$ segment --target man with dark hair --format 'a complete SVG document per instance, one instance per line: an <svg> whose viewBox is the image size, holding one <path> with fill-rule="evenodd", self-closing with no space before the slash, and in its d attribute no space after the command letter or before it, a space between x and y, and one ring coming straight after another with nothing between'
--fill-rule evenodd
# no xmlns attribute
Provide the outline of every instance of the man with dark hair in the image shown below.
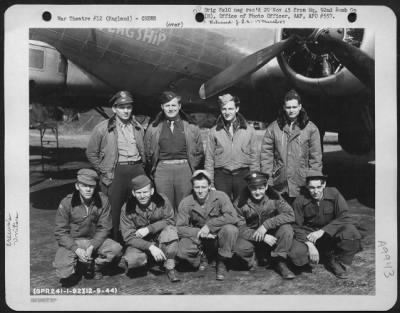
<svg viewBox="0 0 400 313"><path fill-rule="evenodd" d="M238 221L235 210L229 198L224 192L211 190L211 178L209 173L204 170L198 170L193 173L192 179L193 187L193 193L182 200L179 206L176 225L180 239L178 254L178 258L185 261L195 268L204 269L206 265L206 256L211 256L217 250L217 259L216 280L224 280L227 269L226 267L232 255L232 249L237 239L238 233L238 229L235 225Z"/></svg>
<svg viewBox="0 0 400 313"><path fill-rule="evenodd" d="M292 203L295 197L299 195L300 188L305 185L305 174L309 169L322 171L322 151L319 131L315 124L310 121L305 110L302 107L300 97L295 90L290 90L284 97L285 102L278 114L278 118L272 123L268 127L263 138L261 148L261 171L269 175L270 179L269 184L282 194L289 203Z"/></svg>
<svg viewBox="0 0 400 313"><path fill-rule="evenodd" d="M79 274L76 268L79 261L84 267L84 275L88 278L101 279L102 275L101 271L105 265L111 262L114 258L120 256L122 249L121 245L106 237L110 234L111 227L110 204L107 197L102 193L97 191L98 174L93 170L89 169L82 169L78 171L77 178L75 185L75 192L67 196L61 201L56 214L56 219L55 236L59 246L53 264L56 269L56 275L61 278L62 285L66 286L75 284L79 279Z"/></svg>
<svg viewBox="0 0 400 313"><path fill-rule="evenodd" d="M356 228L353 224L346 201L337 189L333 187L326 187L326 176L318 171L310 171L307 175L306 192L298 196L295 200L293 204L295 215L295 223L293 226L295 234L295 238L289 255L294 264L298 266L302 266L311 263L316 264L322 259L329 270L339 278L343 279L347 278L347 275L344 264L350 265L355 254L361 250L361 236Z"/></svg>
<svg viewBox="0 0 400 313"><path fill-rule="evenodd" d="M234 250L235 254L245 261L247 267L251 270L255 268L255 264L254 255L258 256L258 264L262 263L266 259L271 259L272 264L280 275L285 279L292 279L296 276L289 270L286 263L287 255L292 244L293 234L293 230L290 223L294 222L294 213L290 205L267 185L268 175L256 171L250 173L246 178L248 185L248 189L236 200L234 204L237 210L239 221L238 225L239 231L239 237L235 245Z"/></svg>
<svg viewBox="0 0 400 313"><path fill-rule="evenodd" d="M141 175L132 179L131 184L132 195L122 208L121 219L121 232L127 247L126 251L120 262L120 266L126 270L147 266L149 257L157 262L163 262L163 265L167 271L167 275L171 282L178 282L179 280L175 271L175 257L177 253L178 245L178 237L176 228L174 225L174 211L168 199L163 195L155 192L153 185L149 178L145 175Z"/></svg>
<svg viewBox="0 0 400 313"><path fill-rule="evenodd" d="M191 192L191 180L192 172L201 166L204 158L204 150L199 127L195 124L193 120L181 110L181 97L172 91L165 91L160 95L161 111L147 129L145 137L145 148L148 166L149 166L149 173L154 179L157 191L166 195L170 201L175 211L182 199Z"/></svg>
<svg viewBox="0 0 400 313"><path fill-rule="evenodd" d="M221 114L218 118L215 126L210 130L207 142L205 165L205 169L210 173L213 187L224 192L232 199L236 199L240 193L246 186L246 182L244 178L250 170L259 170L259 159L256 136L254 130L239 112L239 98L230 94L224 94L218 97L218 102L220 106Z"/></svg>
<svg viewBox="0 0 400 313"><path fill-rule="evenodd" d="M132 178L144 173L144 144L143 140L144 134L144 129L132 114L133 105L134 101L131 94L127 91L119 91L110 100L114 114L111 118L100 123L95 127L89 141L86 154L89 161L101 177L101 185L102 191L108 195L111 201L113 232L113 236L114 240L120 241L119 227L121 207L129 195L129 183Z"/></svg>

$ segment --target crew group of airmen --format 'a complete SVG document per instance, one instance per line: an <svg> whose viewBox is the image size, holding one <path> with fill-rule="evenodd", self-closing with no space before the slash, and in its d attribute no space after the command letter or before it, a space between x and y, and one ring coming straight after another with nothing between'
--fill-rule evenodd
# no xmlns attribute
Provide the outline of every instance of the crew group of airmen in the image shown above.
<svg viewBox="0 0 400 313"><path fill-rule="evenodd" d="M84 168L78 171L75 192L62 199L57 212L55 235L59 246L53 264L63 286L76 284L82 274L88 278L101 279L104 266L118 266L127 274L137 271L143 271L156 264L163 268L171 282L180 281L175 265L202 270L215 264L217 280L223 281L231 269L254 271L259 265L273 268L285 279L294 279L293 266L308 267L321 261L337 278L347 278L346 266L350 265L355 254L361 250L360 234L352 222L346 201L335 187L326 187L327 178L322 172L322 152L319 130L309 119L295 90L290 90L286 95L277 119L269 125L259 148L254 130L239 112L240 99L228 93L217 97L221 113L209 134L204 152L199 126L181 109L181 97L172 91L164 91L160 97L161 111L145 131L132 114L134 100L128 91L120 91L111 98L114 116L94 127L86 152L93 169Z"/></svg>

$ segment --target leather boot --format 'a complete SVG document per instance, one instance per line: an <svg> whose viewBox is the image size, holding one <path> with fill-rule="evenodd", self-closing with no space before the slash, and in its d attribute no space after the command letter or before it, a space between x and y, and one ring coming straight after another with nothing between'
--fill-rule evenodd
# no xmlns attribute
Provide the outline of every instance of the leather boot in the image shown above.
<svg viewBox="0 0 400 313"><path fill-rule="evenodd" d="M199 271L203 271L207 268L208 262L207 258L204 252L201 252L200 260Z"/></svg>
<svg viewBox="0 0 400 313"><path fill-rule="evenodd" d="M170 281L171 282L173 283L178 282L180 281L179 276L178 278L175 270L176 269L171 269L167 270L167 275Z"/></svg>
<svg viewBox="0 0 400 313"><path fill-rule="evenodd" d="M282 278L287 280L294 279L295 277L294 273L287 267L286 260L285 260L282 258L278 258L275 263L275 268L278 273L282 276Z"/></svg>
<svg viewBox="0 0 400 313"><path fill-rule="evenodd" d="M334 255L330 255L327 260L326 265L326 266L337 278L342 279L347 279L348 277L348 276L344 268L337 262L335 257Z"/></svg>
<svg viewBox="0 0 400 313"><path fill-rule="evenodd" d="M227 259L223 257L218 255L216 266L216 280L222 281L224 280L227 273L227 269L226 265Z"/></svg>

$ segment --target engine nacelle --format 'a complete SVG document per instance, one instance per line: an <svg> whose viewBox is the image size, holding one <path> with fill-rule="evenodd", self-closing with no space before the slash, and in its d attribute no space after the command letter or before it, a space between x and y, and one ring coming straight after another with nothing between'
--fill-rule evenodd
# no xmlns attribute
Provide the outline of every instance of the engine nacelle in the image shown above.
<svg viewBox="0 0 400 313"><path fill-rule="evenodd" d="M348 69L344 67L336 57L329 51L316 42L306 42L301 45L296 45L293 49L280 54L277 58L280 66L282 70L295 86L300 90L316 95L322 95L339 96L357 93L366 88ZM342 40L362 50L367 54L372 57L374 56L374 33L365 29L335 29L333 35ZM276 33L276 42L280 41L289 37L290 33L299 30L283 29Z"/></svg>

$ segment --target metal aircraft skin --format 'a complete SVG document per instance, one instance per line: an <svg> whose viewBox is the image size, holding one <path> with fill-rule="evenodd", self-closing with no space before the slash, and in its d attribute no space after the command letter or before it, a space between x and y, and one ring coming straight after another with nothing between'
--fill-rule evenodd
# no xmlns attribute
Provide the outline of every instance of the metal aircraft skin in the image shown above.
<svg viewBox="0 0 400 313"><path fill-rule="evenodd" d="M152 116L159 109L158 96L162 90L172 89L182 95L183 108L190 112L218 112L216 94L227 91L236 93L241 99L241 112L250 120L269 122L275 119L278 108L282 105L284 95L290 88L296 88L302 97L303 106L322 131L334 131L339 133L339 141L344 149L352 153L365 153L374 147L374 85L373 78L374 36L367 29L310 29L302 30L257 28L253 29L149 29L140 28L52 29L29 29L29 74L31 102L46 102L46 97L51 95L63 98L63 105L80 108L108 106L107 100L116 90L129 90L136 96L135 112Z"/></svg>

